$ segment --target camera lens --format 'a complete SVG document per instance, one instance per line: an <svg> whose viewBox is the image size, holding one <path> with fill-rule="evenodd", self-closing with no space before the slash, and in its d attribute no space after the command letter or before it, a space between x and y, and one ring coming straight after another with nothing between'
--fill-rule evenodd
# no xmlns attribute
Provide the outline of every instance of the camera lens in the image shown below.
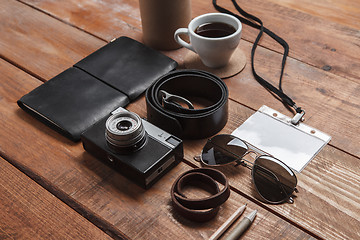
<svg viewBox="0 0 360 240"><path fill-rule="evenodd" d="M124 121L120 121L117 125L117 129L121 131L125 131L130 129L132 127L132 123L131 122L127 120L122 120Z"/></svg>
<svg viewBox="0 0 360 240"><path fill-rule="evenodd" d="M134 152L140 149L145 145L146 141L146 134L141 118L136 114L131 112L127 112L123 111L115 114L109 117L106 122L106 126L105 137L110 148L115 151L123 154L130 153Z"/></svg>

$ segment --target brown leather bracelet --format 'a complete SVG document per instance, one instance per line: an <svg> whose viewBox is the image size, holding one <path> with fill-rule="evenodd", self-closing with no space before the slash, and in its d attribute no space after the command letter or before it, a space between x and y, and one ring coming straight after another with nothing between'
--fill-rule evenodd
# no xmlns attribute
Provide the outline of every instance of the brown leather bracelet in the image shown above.
<svg viewBox="0 0 360 240"><path fill-rule="evenodd" d="M224 174L217 170L209 168L199 168L190 170L180 175L175 181L171 189L171 196L174 209L185 218L199 222L207 221L213 218L219 210L220 205L224 203L229 198L230 192L228 180ZM184 187L189 186L196 186L202 188L212 194L212 196L198 199L190 199L185 196L183 192ZM219 186L217 181L225 186L220 190Z"/></svg>

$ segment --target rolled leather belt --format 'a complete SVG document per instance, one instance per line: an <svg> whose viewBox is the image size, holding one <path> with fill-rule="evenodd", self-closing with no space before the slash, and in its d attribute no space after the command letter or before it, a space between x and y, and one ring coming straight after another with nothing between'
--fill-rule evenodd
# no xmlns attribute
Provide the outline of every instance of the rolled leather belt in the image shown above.
<svg viewBox="0 0 360 240"><path fill-rule="evenodd" d="M197 70L177 70L160 77L146 92L147 116L148 121L172 134L184 139L196 139L205 138L213 135L222 129L227 122L228 116L228 90L226 84L218 77L208 72ZM207 103L205 107L192 109L193 106L189 100L194 98ZM188 105L188 107L183 107L183 105Z"/></svg>
<svg viewBox="0 0 360 240"><path fill-rule="evenodd" d="M200 168L187 171L179 176L174 183L171 189L171 197L174 209L181 215L187 219L199 222L207 221L213 218L219 210L220 205L224 203L229 198L230 192L228 180L224 174L218 170L207 168ZM183 190L188 185L200 187L204 189L213 195L209 197L194 199L187 198L183 192ZM217 181L225 186L220 190Z"/></svg>

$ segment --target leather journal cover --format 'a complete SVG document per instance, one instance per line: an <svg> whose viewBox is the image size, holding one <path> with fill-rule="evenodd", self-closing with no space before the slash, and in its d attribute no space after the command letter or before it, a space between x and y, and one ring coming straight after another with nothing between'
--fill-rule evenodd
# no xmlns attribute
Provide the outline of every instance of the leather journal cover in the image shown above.
<svg viewBox="0 0 360 240"><path fill-rule="evenodd" d="M154 82L162 75L173 70L177 67L176 61L128 37L120 37L101 48L83 59L70 68L56 76L22 97L17 103L24 110L36 118L68 138L74 141L79 141L81 133L98 121L108 115L116 108L125 106L140 95Z"/></svg>

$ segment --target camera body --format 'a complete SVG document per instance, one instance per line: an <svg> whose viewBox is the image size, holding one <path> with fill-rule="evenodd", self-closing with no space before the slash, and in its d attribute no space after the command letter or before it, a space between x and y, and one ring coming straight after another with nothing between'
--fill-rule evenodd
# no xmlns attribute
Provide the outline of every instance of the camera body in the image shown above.
<svg viewBox="0 0 360 240"><path fill-rule="evenodd" d="M97 158L118 171L124 176L146 189L150 187L167 172L181 161L183 157L183 145L182 140L170 134L141 118L139 116L120 107L114 111L107 117L97 122L83 133L81 137L84 149Z"/></svg>

